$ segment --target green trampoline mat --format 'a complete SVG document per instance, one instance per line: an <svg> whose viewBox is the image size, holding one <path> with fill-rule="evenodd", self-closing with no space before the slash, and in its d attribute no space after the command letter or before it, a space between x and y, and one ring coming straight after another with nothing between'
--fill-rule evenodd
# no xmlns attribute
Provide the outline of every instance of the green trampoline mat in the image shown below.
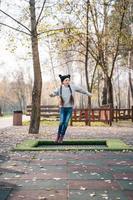
<svg viewBox="0 0 133 200"><path fill-rule="evenodd" d="M81 150L89 150L94 151L98 150L113 151L126 151L133 150L133 147L130 146L126 144L121 140L117 139L110 139L102 140L94 139L96 140L89 139L91 140L77 140L65 141L61 144L56 144L52 141L48 140L27 140L21 143L22 144L17 144L15 148L12 150L19 151L61 151L76 150L74 151Z"/></svg>

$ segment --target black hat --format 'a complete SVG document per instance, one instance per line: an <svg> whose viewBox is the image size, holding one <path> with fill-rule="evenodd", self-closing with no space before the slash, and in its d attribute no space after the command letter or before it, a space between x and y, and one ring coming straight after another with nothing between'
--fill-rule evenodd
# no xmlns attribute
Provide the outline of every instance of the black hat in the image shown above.
<svg viewBox="0 0 133 200"><path fill-rule="evenodd" d="M59 76L61 80L62 83L66 78L69 78L70 80L70 75L69 74L67 75L62 75L64 76L60 75Z"/></svg>

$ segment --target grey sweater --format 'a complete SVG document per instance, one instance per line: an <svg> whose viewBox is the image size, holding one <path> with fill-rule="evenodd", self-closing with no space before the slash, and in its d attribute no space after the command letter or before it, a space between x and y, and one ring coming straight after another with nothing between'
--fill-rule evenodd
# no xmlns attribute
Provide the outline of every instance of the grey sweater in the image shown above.
<svg viewBox="0 0 133 200"><path fill-rule="evenodd" d="M69 99L70 101L70 97L71 93L69 87L67 87L63 85L62 86L62 97L64 101L64 103L63 107L72 107L74 106L70 103ZM71 84L70 83L71 90L72 88L72 94L74 98L75 92L78 92L84 94L88 96L92 96L92 94L84 89L82 87ZM60 96L60 88L59 88L55 90L49 95L52 97L56 96Z"/></svg>

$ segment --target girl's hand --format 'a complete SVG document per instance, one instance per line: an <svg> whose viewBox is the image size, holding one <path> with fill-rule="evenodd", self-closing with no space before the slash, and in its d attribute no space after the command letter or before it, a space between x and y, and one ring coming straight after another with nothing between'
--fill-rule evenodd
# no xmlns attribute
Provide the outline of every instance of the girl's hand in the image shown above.
<svg viewBox="0 0 133 200"><path fill-rule="evenodd" d="M50 97L54 97L54 95L53 94L49 94Z"/></svg>

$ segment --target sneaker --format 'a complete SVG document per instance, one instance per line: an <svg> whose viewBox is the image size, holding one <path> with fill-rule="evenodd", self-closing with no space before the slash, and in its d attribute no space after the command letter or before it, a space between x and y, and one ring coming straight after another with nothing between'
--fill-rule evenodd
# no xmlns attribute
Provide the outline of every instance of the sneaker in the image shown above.
<svg viewBox="0 0 133 200"><path fill-rule="evenodd" d="M54 142L57 143L59 142L60 135L58 133L56 139Z"/></svg>
<svg viewBox="0 0 133 200"><path fill-rule="evenodd" d="M59 138L58 143L62 144L63 142L63 140L64 136L62 134Z"/></svg>

